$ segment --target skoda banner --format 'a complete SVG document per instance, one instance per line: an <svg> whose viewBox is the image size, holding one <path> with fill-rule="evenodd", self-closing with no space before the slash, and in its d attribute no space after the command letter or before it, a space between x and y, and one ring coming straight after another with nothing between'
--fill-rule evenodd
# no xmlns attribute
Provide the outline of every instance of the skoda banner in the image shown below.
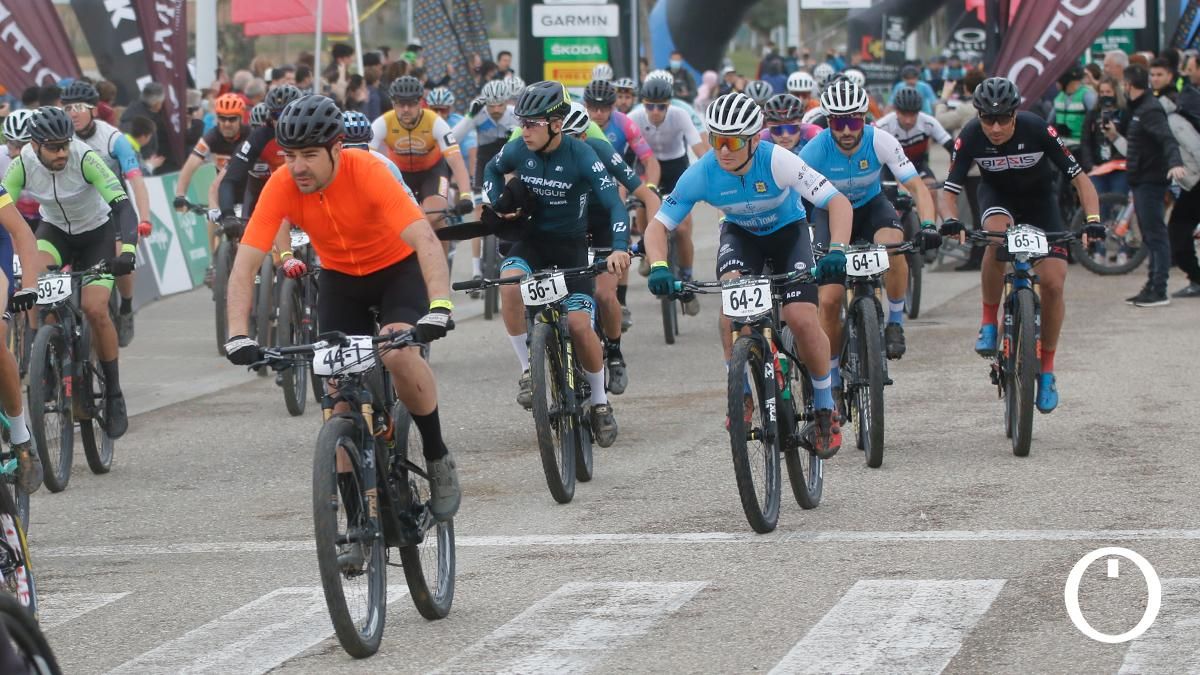
<svg viewBox="0 0 1200 675"><path fill-rule="evenodd" d="M616 0L612 2L596 0L520 0L520 52L521 75L526 81L555 80L563 83L575 94L579 94L590 80L593 67L600 63L610 63L617 77L637 77L636 44L638 45L635 0Z"/></svg>

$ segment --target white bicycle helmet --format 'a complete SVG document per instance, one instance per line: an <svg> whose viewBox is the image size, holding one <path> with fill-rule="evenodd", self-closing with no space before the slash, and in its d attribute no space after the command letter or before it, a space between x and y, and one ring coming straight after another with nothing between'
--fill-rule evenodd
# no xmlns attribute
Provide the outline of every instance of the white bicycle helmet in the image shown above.
<svg viewBox="0 0 1200 675"><path fill-rule="evenodd" d="M586 132L590 123L590 119L584 106L578 102L571 102L569 111L563 121L562 132L566 134L582 134Z"/></svg>
<svg viewBox="0 0 1200 675"><path fill-rule="evenodd" d="M774 95L774 90L771 84L762 80L753 80L746 85L745 94L755 101L754 102L760 106Z"/></svg>
<svg viewBox="0 0 1200 675"><path fill-rule="evenodd" d="M760 106L745 94L735 92L719 96L706 108L706 126L711 133L720 135L737 136L751 136L759 133L763 125L763 114Z"/></svg>
<svg viewBox="0 0 1200 675"><path fill-rule="evenodd" d="M592 72L592 80L612 80L614 76L613 68L608 63L600 63L593 67Z"/></svg>
<svg viewBox="0 0 1200 675"><path fill-rule="evenodd" d="M4 119L3 128L3 134L6 140L10 142L20 142L25 143L31 140L28 123L33 111L26 109L21 109L12 112Z"/></svg>
<svg viewBox="0 0 1200 675"><path fill-rule="evenodd" d="M674 76L669 71L661 69L657 69L649 72L644 80L647 82L654 79L660 79L666 81L668 85L673 87L674 81Z"/></svg>
<svg viewBox="0 0 1200 675"><path fill-rule="evenodd" d="M866 76L861 70L855 69L848 69L843 72L844 76L861 88L866 88Z"/></svg>
<svg viewBox="0 0 1200 675"><path fill-rule="evenodd" d="M490 80L484 84L479 95L487 105L497 105L506 103L510 97L510 86L508 82L504 80Z"/></svg>
<svg viewBox="0 0 1200 675"><path fill-rule="evenodd" d="M509 91L509 98L514 100L517 99L527 86L524 80L518 76L514 75L503 81L508 83Z"/></svg>
<svg viewBox="0 0 1200 675"><path fill-rule="evenodd" d="M425 97L427 105L434 108L439 108L452 107L455 102L455 97L451 90L445 87L436 87L428 92Z"/></svg>
<svg viewBox="0 0 1200 675"><path fill-rule="evenodd" d="M831 78L836 75L836 72L832 65L823 62L814 67L812 75L817 84L822 86Z"/></svg>
<svg viewBox="0 0 1200 675"><path fill-rule="evenodd" d="M803 71L797 71L788 76L786 87L788 92L794 95L801 93L813 93L816 89L816 82L811 74Z"/></svg>
<svg viewBox="0 0 1200 675"><path fill-rule="evenodd" d="M847 79L835 83L827 88L821 95L820 99L823 109L830 115L847 115L867 112L869 105L869 101L866 91L853 82Z"/></svg>

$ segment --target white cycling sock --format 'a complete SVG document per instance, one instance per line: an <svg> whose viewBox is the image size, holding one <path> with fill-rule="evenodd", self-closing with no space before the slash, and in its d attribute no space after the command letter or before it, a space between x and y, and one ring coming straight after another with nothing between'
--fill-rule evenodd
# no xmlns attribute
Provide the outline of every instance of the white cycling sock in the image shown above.
<svg viewBox="0 0 1200 675"><path fill-rule="evenodd" d="M472 270L474 276L482 276L481 259L480 257L472 257Z"/></svg>
<svg viewBox="0 0 1200 675"><path fill-rule="evenodd" d="M529 370L530 366L529 353L527 342L527 333L509 337L519 362L521 365L522 372Z"/></svg>
<svg viewBox="0 0 1200 675"><path fill-rule="evenodd" d="M12 444L17 444L27 442L30 438L30 433L25 418L25 412L16 416L6 414L9 418L11 423L10 438Z"/></svg>
<svg viewBox="0 0 1200 675"><path fill-rule="evenodd" d="M598 405L608 403L607 395L605 390L604 377L604 372L603 368L600 372L594 373L585 370L584 371L590 385L591 390L590 405Z"/></svg>

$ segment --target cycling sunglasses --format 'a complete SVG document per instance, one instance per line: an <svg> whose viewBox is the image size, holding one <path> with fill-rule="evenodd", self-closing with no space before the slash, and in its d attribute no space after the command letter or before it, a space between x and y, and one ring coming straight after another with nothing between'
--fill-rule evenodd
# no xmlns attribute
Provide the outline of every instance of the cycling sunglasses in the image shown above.
<svg viewBox="0 0 1200 675"><path fill-rule="evenodd" d="M243 118L240 116L218 116L218 121L230 123L241 122Z"/></svg>
<svg viewBox="0 0 1200 675"><path fill-rule="evenodd" d="M47 142L41 144L42 149L50 153L59 153L67 151L71 141L61 141L59 142Z"/></svg>
<svg viewBox="0 0 1200 675"><path fill-rule="evenodd" d="M726 136L714 134L709 135L710 144L716 152L723 148L727 148L732 152L740 151L748 145L750 138L745 136Z"/></svg>
<svg viewBox="0 0 1200 675"><path fill-rule="evenodd" d="M544 127L549 125L549 119L533 118L521 118L519 121L521 127L525 129L530 129Z"/></svg>
<svg viewBox="0 0 1200 675"><path fill-rule="evenodd" d="M785 135L791 135L799 133L800 129L800 124L779 124L768 127L770 134L774 136Z"/></svg>
<svg viewBox="0 0 1200 675"><path fill-rule="evenodd" d="M64 111L69 113L76 112L84 112L93 109L94 106L81 102L74 103L71 103L64 106Z"/></svg>
<svg viewBox="0 0 1200 675"><path fill-rule="evenodd" d="M1009 114L1000 115L992 114L985 114L979 116L982 125L987 126L1006 126L1015 119L1015 114Z"/></svg>
<svg viewBox="0 0 1200 675"><path fill-rule="evenodd" d="M669 103L658 103L642 102L645 109L649 111L664 111L668 109L670 105Z"/></svg>
<svg viewBox="0 0 1200 675"><path fill-rule="evenodd" d="M835 131L858 131L864 128L865 122L864 118L857 116L829 116L828 121L831 129Z"/></svg>

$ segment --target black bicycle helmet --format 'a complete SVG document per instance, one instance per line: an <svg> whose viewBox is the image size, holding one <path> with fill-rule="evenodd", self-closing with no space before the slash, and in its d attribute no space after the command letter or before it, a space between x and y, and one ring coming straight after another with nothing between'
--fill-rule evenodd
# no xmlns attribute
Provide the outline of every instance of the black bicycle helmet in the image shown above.
<svg viewBox="0 0 1200 675"><path fill-rule="evenodd" d="M919 68L913 65L907 65L901 68L900 75L900 79L920 78L921 73Z"/></svg>
<svg viewBox="0 0 1200 675"><path fill-rule="evenodd" d="M373 137L372 123L368 116L361 112L348 110L342 113L344 130L345 135L344 142L350 144L362 144L369 143Z"/></svg>
<svg viewBox="0 0 1200 675"><path fill-rule="evenodd" d="M922 110L924 101L923 97L917 89L905 86L897 89L893 97L892 103L898 111L909 112L917 112Z"/></svg>
<svg viewBox="0 0 1200 675"><path fill-rule="evenodd" d="M1063 74L1058 80L1059 84L1063 86L1064 88L1072 82L1082 80L1084 76L1084 70L1083 66L1077 63L1073 63Z"/></svg>
<svg viewBox="0 0 1200 675"><path fill-rule="evenodd" d="M515 116L527 118L540 118L565 117L569 108L570 99L561 83L554 81L541 81L528 85L517 100L514 111Z"/></svg>
<svg viewBox="0 0 1200 675"><path fill-rule="evenodd" d="M286 84L272 89L266 95L265 100L268 110L272 116L278 117L287 105L296 100L300 99L304 95L298 87Z"/></svg>
<svg viewBox="0 0 1200 675"><path fill-rule="evenodd" d="M29 121L29 134L32 140L39 143L58 142L70 140L75 134L74 125L66 113L60 108L52 106L45 106L35 110Z"/></svg>
<svg viewBox="0 0 1200 675"><path fill-rule="evenodd" d="M327 147L343 135L344 131L341 111L333 100L326 96L313 94L305 96L287 105L281 113L275 125L275 135L277 143L284 148L295 149L311 147Z"/></svg>
<svg viewBox="0 0 1200 675"><path fill-rule="evenodd" d="M615 104L616 98L616 90L611 80L592 80L585 88L583 94L585 104L604 105L611 105Z"/></svg>
<svg viewBox="0 0 1200 675"><path fill-rule="evenodd" d="M250 123L252 128L258 128L266 125L270 114L267 106L265 102L260 102L251 108Z"/></svg>
<svg viewBox="0 0 1200 675"><path fill-rule="evenodd" d="M80 80L75 80L62 91L61 100L64 105L75 103L85 103L93 106L97 104L99 96L97 90L91 83Z"/></svg>
<svg viewBox="0 0 1200 675"><path fill-rule="evenodd" d="M790 120L796 120L801 118L805 112L804 105L797 97L787 93L775 95L768 99L763 107L764 114L768 121L784 122Z"/></svg>
<svg viewBox="0 0 1200 675"><path fill-rule="evenodd" d="M987 114L1004 115L1016 111L1020 104L1021 100L1017 86L1011 81L1002 77L992 77L983 81L975 90L973 97L973 104L980 113Z"/></svg>
<svg viewBox="0 0 1200 675"><path fill-rule="evenodd" d="M668 101L673 97L672 86L662 79L656 78L648 78L641 88L641 99L646 101L657 102L664 102Z"/></svg>
<svg viewBox="0 0 1200 675"><path fill-rule="evenodd" d="M420 80L412 76L402 76L393 81L389 88L389 96L392 101L418 101L424 97L424 87Z"/></svg>

